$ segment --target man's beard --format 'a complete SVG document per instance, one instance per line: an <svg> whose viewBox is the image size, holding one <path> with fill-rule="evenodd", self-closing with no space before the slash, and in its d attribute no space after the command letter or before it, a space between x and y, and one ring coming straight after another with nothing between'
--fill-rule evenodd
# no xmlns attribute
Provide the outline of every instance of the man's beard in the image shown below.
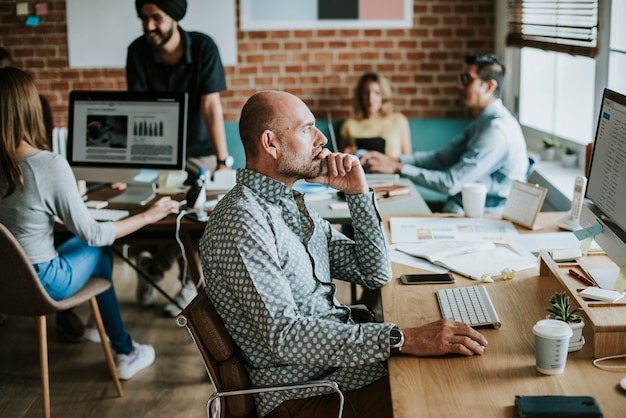
<svg viewBox="0 0 626 418"><path fill-rule="evenodd" d="M146 40L147 38L148 42L152 43L154 47L158 48L163 46L164 45L172 38L173 34L173 27L169 27L171 28L165 33L165 35L158 29L152 30L154 31L144 32L145 35L148 35L153 33L159 35L161 38L161 42L157 44L158 43L154 43L153 38L148 37L146 36Z"/></svg>
<svg viewBox="0 0 626 418"><path fill-rule="evenodd" d="M322 174L322 161L316 158L316 156L320 151L316 151L312 156L298 156L293 153L290 148L286 148L286 152L282 153L278 161L277 173L284 177L303 179L310 179L318 177Z"/></svg>

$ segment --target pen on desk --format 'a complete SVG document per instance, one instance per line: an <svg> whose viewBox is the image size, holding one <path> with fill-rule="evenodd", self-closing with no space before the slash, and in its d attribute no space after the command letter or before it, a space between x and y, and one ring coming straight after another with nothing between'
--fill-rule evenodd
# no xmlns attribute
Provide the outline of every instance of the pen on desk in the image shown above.
<svg viewBox="0 0 626 418"><path fill-rule="evenodd" d="M581 275L575 271L571 269L568 270L569 275L575 278L588 285L589 286L596 286L596 284L594 282L587 278Z"/></svg>

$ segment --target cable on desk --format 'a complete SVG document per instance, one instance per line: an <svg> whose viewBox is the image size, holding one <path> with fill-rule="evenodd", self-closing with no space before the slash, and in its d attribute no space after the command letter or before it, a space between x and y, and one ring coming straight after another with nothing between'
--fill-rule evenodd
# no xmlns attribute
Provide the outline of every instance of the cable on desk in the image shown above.
<svg viewBox="0 0 626 418"><path fill-rule="evenodd" d="M614 369L626 369L626 364L622 365L610 366L612 365L601 365L600 362L620 358L625 358L626 354L619 354L621 355L616 355L604 357L596 359L593 360L593 365L601 369L607 370Z"/></svg>
<svg viewBox="0 0 626 418"><path fill-rule="evenodd" d="M181 210L178 215L176 219L175 238L179 246L183 260L183 269L182 274L183 282L183 286L185 286L188 275L188 260L186 254L184 245L180 239L180 224L181 220L189 211ZM194 284L197 289L200 284L201 277L198 277L198 282Z"/></svg>

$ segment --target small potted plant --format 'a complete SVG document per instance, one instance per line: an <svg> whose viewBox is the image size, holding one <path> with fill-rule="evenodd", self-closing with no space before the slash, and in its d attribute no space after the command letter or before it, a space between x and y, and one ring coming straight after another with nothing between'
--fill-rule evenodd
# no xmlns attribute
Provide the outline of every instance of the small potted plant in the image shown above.
<svg viewBox="0 0 626 418"><path fill-rule="evenodd" d="M574 148L568 147L567 146L561 158L562 165L565 167L573 167L577 166L578 156L576 152Z"/></svg>
<svg viewBox="0 0 626 418"><path fill-rule="evenodd" d="M580 307L570 310L570 302L569 297L565 291L563 292L557 292L552 295L548 301L553 305L545 309L550 313L547 318L564 321L572 328L573 334L570 340L569 349L570 352L579 350L584 344L584 338L582 335L582 330L584 326L584 319L576 313L582 310Z"/></svg>
<svg viewBox="0 0 626 418"><path fill-rule="evenodd" d="M543 143L543 148L540 153L541 160L546 161L550 161L554 160L555 156L556 150L560 144L557 138L551 137L544 137L542 141Z"/></svg>

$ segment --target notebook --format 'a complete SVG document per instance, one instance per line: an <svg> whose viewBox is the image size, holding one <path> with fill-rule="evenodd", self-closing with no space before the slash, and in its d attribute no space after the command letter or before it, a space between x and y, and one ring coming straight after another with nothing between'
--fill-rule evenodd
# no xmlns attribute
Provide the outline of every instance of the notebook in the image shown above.
<svg viewBox="0 0 626 418"><path fill-rule="evenodd" d="M537 268L538 263L535 258L525 257L507 248L498 246L491 242L485 241L430 240L414 243L398 244L396 249L412 256L425 259L436 265L443 267L474 280L481 280L485 278L497 278L502 276L504 270L512 270L519 271L531 268Z"/></svg>

